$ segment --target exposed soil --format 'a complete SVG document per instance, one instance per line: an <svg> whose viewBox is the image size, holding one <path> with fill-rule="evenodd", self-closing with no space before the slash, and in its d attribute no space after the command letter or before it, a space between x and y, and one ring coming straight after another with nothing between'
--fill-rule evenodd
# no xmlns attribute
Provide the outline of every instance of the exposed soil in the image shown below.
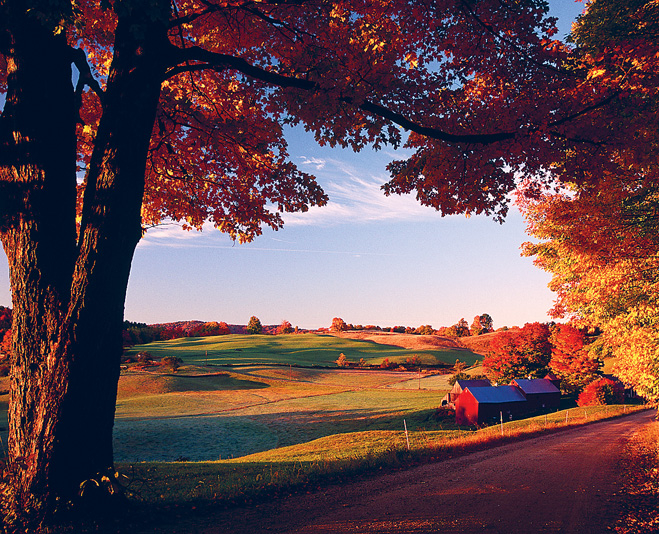
<svg viewBox="0 0 659 534"><path fill-rule="evenodd" d="M559 432L411 469L364 478L348 484L326 488L316 492L228 510L192 512L168 525L151 524L144 533L290 533L475 533L568 533L581 534L606 532L615 524L626 497L619 463L627 440L643 425L650 423L655 415L655 411L643 411L632 415Z"/></svg>

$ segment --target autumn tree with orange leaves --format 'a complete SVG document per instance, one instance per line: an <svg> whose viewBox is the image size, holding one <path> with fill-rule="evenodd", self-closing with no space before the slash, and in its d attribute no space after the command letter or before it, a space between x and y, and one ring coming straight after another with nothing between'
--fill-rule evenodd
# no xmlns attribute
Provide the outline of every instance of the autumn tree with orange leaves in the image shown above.
<svg viewBox="0 0 659 534"><path fill-rule="evenodd" d="M63 501L78 507L119 497L112 461L112 432L119 368L124 301L134 248L147 228L163 220L181 221L185 228L200 228L207 222L241 242L255 238L264 226L280 228L283 213L326 204L327 198L312 176L300 171L288 157L283 125L300 125L313 133L319 143L353 148L407 145L413 156L391 164L386 194L415 192L419 201L446 213L485 213L502 220L520 168L531 181L530 193L555 180L547 168L562 164L558 177L589 186L598 180L574 162L588 160L590 170L602 164L606 135L630 135L647 130L601 128L630 94L611 77L580 67L584 56L552 39L555 29L542 0L447 0L425 1L287 0L243 1L189 0L29 1L7 0L0 4L0 91L7 97L0 119L0 236L9 264L14 316L8 459L1 491L5 523L24 530L35 527Z"/></svg>
<svg viewBox="0 0 659 534"><path fill-rule="evenodd" d="M504 383L508 383L515 378L542 378L547 374L552 352L552 348L549 340L550 330L547 324L535 322L526 324L520 329L498 332L492 340L488 353L483 360L483 368L488 378Z"/></svg>
<svg viewBox="0 0 659 534"><path fill-rule="evenodd" d="M558 295L552 314L558 318L568 318L578 326L602 329L602 335L589 349L599 355L615 357L614 372L649 400L659 401L659 164L659 3L649 0L598 0L592 2L573 30L573 39L579 50L578 67L586 81L574 93L575 98L581 94L597 92L605 104L578 118L585 144L591 145L591 155L586 157L578 151L569 151L554 162L553 174L562 180L561 190L533 196L527 194L521 203L528 221L529 234L540 241L526 244L525 252L540 267L552 274L550 287Z"/></svg>
<svg viewBox="0 0 659 534"><path fill-rule="evenodd" d="M589 353L585 332L568 324L558 324L552 329L549 339L551 346L551 358L549 366L556 376L561 379L561 390L570 393L578 393L587 385L598 377L603 361Z"/></svg>

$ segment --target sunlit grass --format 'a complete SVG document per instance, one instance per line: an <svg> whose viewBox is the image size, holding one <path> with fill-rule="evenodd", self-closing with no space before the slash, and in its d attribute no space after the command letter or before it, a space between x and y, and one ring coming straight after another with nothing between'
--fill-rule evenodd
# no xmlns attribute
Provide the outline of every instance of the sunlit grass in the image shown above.
<svg viewBox="0 0 659 534"><path fill-rule="evenodd" d="M333 434L370 430L400 429L404 418L410 428L435 428L439 426L432 418L442 392L430 390L395 390L375 387L365 388L349 388L323 384L327 377L321 376L318 383L272 382L272 386L260 389L204 391L145 395L123 398L118 401L115 428L115 456L121 460L151 459L161 461L184 457L195 460L218 459L302 443ZM377 380L379 373L367 373L371 385L386 384L392 379L387 372Z"/></svg>
<svg viewBox="0 0 659 534"><path fill-rule="evenodd" d="M453 364L457 358L470 364L481 356L469 351L449 348L433 350L413 350L361 340L349 339L326 335L309 334L273 335L232 335L195 338L182 338L132 347L127 353L135 354L141 351L149 351L154 357L175 356L183 359L185 363L200 365L209 364L222 365L267 364L317 366L333 366L342 352L350 361L357 362L363 358L367 364L378 365L387 357L391 362L404 363L407 358L417 355L425 365Z"/></svg>

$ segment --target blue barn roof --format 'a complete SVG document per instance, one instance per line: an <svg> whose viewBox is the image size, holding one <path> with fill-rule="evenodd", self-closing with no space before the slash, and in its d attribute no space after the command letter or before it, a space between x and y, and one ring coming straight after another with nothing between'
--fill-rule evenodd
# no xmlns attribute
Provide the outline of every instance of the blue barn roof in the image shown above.
<svg viewBox="0 0 659 534"><path fill-rule="evenodd" d="M512 381L526 394L560 393L557 387L548 379L516 379Z"/></svg>
<svg viewBox="0 0 659 534"><path fill-rule="evenodd" d="M479 403L496 403L519 402L526 402L526 399L522 393L517 387L511 386L494 386L486 387L468 387L467 389Z"/></svg>
<svg viewBox="0 0 659 534"><path fill-rule="evenodd" d="M460 386L463 391L468 388L473 387L491 387L491 382L487 379L460 379L455 382Z"/></svg>

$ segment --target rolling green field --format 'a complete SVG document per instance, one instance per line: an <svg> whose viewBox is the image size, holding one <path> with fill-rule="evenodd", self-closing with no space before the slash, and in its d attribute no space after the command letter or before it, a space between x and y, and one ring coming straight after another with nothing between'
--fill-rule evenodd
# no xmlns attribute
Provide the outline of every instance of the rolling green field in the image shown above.
<svg viewBox="0 0 659 534"><path fill-rule="evenodd" d="M401 430L404 426L403 419L410 429L438 427L432 416L441 398L449 388L447 380L450 375L420 375L416 373L373 370L268 367L264 366L247 366L212 375L192 376L124 371L120 379L115 428L115 454L119 461L171 461L178 458L200 461L243 456L276 448L298 444L335 434L376 430ZM187 366L181 372L191 372ZM209 366L198 370L213 369Z"/></svg>
<svg viewBox="0 0 659 534"><path fill-rule="evenodd" d="M456 359L471 364L482 357L466 349L446 348L435 350L412 350L390 345L379 344L370 341L349 339L327 335L307 334L293 334L289 335L237 335L213 336L198 338L182 338L136 346L127 351L128 355L134 355L141 351L148 351L156 358L175 356L183 359L185 363L198 365L213 364L229 365L266 364L313 366L335 366L335 362L342 352L351 362L357 362L362 358L369 364L378 365L387 357L391 362L404 363L408 357L417 355L425 365L439 365L443 363L453 365Z"/></svg>
<svg viewBox="0 0 659 534"><path fill-rule="evenodd" d="M132 347L126 354L133 355L146 350L155 360L174 355L183 361L183 367L176 373L125 370L120 380L115 429L115 454L119 461L171 461L178 458L198 461L237 457L308 442L332 435L368 431L400 431L406 423L410 429L438 427L432 416L449 386L447 380L450 375L347 368L339 369L335 362L342 352L352 363L364 359L367 364L378 365L386 358L391 362L402 363L416 355L426 366L452 365L457 358L470 364L480 357L470 351L452 347L414 350L367 341L313 334L290 335L233 335L197 338L184 338Z"/></svg>

